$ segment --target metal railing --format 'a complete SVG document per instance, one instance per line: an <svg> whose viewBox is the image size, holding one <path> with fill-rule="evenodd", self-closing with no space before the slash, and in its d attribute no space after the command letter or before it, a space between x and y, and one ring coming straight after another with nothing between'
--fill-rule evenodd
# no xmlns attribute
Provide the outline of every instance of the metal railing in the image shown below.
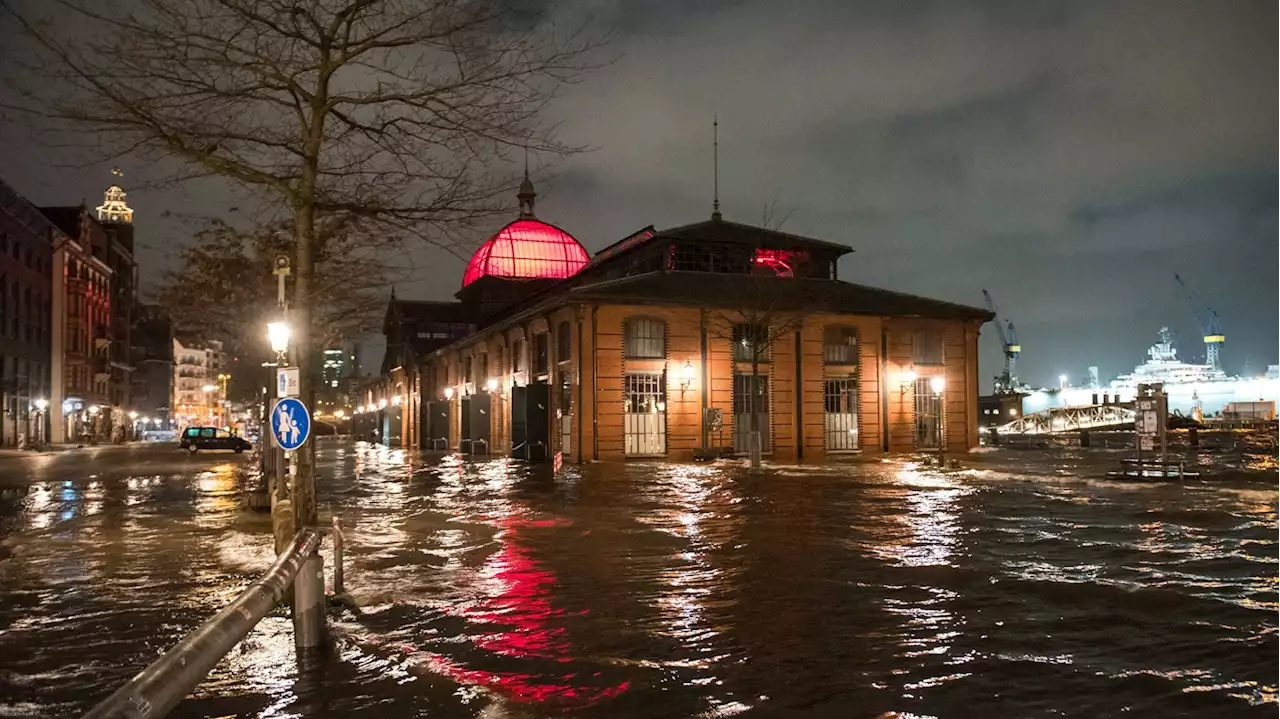
<svg viewBox="0 0 1280 719"><path fill-rule="evenodd" d="M173 648L84 715L84 719L100 719L110 717L136 717L150 719L164 716L200 684L211 669L254 628L256 624L275 608L290 586L294 585L294 621L295 643L300 653L310 651L322 645L324 640L324 606L323 561L318 551L322 536L318 529L304 528L295 535L288 551L281 554L270 568L221 611L187 636ZM342 536L335 517L335 538Z"/></svg>

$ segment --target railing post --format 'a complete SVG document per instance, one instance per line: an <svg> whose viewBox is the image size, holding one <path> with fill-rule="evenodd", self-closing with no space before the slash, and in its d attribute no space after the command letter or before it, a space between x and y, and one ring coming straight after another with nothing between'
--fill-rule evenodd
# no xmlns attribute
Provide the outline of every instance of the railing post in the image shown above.
<svg viewBox="0 0 1280 719"><path fill-rule="evenodd" d="M334 565L333 570L334 574L333 589L335 596L344 593L344 540L340 515L334 515L332 520L333 526L333 545Z"/></svg>
<svg viewBox="0 0 1280 719"><path fill-rule="evenodd" d="M323 557L318 551L313 551L305 560L294 582L294 596L293 619L296 651L301 655L315 652L323 645L325 637L325 618L323 572Z"/></svg>

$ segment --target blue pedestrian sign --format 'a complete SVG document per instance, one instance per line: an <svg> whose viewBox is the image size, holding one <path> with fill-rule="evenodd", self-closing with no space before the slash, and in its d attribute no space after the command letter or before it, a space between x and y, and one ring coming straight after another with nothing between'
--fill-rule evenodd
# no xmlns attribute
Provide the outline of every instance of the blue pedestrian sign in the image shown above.
<svg viewBox="0 0 1280 719"><path fill-rule="evenodd" d="M279 400L272 411L270 423L273 437L277 446L287 450L294 450L298 448L307 440L310 430L310 419L308 411L303 403L296 398L288 397Z"/></svg>

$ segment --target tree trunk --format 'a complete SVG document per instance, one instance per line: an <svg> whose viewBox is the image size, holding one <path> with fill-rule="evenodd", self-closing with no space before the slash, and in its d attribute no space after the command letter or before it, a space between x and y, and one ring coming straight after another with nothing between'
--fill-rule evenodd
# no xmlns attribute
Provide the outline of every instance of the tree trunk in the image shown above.
<svg viewBox="0 0 1280 719"><path fill-rule="evenodd" d="M308 203L296 211L296 272L294 305L290 315L295 346L296 362L300 376L299 397L315 419L314 384L311 372L313 361L311 321L312 317L309 295L312 285L314 266L312 252L314 209ZM292 496L295 532L306 526L314 526L318 520L316 500L314 439L309 439L295 453L297 468Z"/></svg>
<svg viewBox="0 0 1280 719"><path fill-rule="evenodd" d="M322 143L329 72L327 53L318 86L320 90L312 100L309 130L304 147L304 160L294 205L296 274L294 288L294 310L292 320L300 379L299 394L305 406L315 414L315 385L313 378L314 356L311 297L314 279L315 241L315 213L319 160ZM292 499L295 531L318 523L318 510L316 501L315 442L312 438L303 444L296 453L297 471Z"/></svg>

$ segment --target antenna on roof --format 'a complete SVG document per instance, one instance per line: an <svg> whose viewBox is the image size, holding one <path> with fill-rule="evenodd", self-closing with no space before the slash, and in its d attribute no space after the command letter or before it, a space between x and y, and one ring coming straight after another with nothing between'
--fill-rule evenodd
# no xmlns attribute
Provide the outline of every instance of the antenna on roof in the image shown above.
<svg viewBox="0 0 1280 719"><path fill-rule="evenodd" d="M718 187L718 116L713 113L713 207L712 220L717 221L722 219L719 206Z"/></svg>

